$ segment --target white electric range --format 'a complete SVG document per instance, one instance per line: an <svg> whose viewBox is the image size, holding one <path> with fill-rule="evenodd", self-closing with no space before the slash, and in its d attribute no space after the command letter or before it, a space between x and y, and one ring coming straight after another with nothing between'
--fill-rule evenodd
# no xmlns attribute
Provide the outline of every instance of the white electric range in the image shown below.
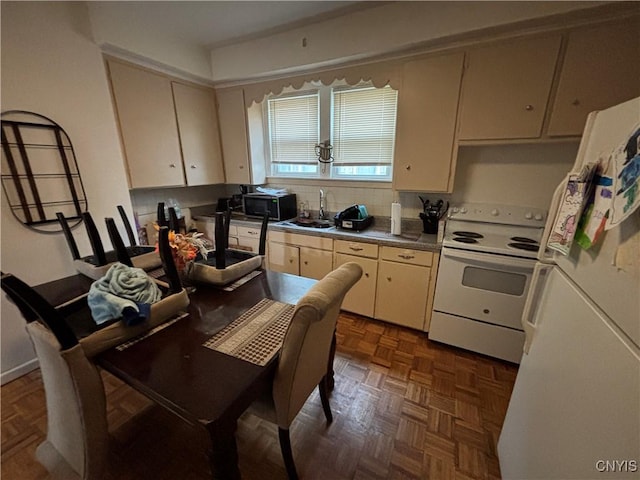
<svg viewBox="0 0 640 480"><path fill-rule="evenodd" d="M524 342L524 335L521 318L546 218L546 212L535 208L489 204L465 203L450 208L444 236L429 334L430 339L519 364Z"/></svg>

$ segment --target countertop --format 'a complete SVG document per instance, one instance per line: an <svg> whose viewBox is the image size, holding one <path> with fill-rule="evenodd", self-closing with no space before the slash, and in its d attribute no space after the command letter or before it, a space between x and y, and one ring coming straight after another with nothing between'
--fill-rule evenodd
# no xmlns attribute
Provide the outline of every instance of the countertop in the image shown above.
<svg viewBox="0 0 640 480"><path fill-rule="evenodd" d="M401 248L426 251L440 251L442 244L437 242L437 236L433 234L426 234L421 232L422 222L418 220L403 219L402 235L390 235L389 219L376 217L373 225L361 232L339 229L335 227L325 228L314 228L298 226L287 221L269 222L269 230L296 233L313 236L327 237L339 240L354 241ZM232 214L232 224L243 226L254 227L260 224L260 219L251 218L242 215ZM200 216L200 219L213 221L213 216Z"/></svg>

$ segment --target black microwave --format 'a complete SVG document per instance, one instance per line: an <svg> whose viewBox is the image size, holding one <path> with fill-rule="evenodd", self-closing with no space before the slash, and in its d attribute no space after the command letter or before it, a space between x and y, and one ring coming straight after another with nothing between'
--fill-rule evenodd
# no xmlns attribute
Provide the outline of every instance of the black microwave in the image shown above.
<svg viewBox="0 0 640 480"><path fill-rule="evenodd" d="M258 193L250 193L243 196L243 200L244 212L246 216L263 218L265 212L268 212L270 219L281 221L296 217L297 215L297 205L296 194L273 195Z"/></svg>

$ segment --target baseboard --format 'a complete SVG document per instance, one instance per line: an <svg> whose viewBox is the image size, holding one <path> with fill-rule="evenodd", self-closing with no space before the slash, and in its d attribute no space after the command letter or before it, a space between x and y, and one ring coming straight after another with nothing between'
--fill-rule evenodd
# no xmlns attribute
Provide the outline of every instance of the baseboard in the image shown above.
<svg viewBox="0 0 640 480"><path fill-rule="evenodd" d="M3 385L11 381L32 371L39 367L39 363L37 357L31 360L8 371L4 372L0 375L0 385Z"/></svg>

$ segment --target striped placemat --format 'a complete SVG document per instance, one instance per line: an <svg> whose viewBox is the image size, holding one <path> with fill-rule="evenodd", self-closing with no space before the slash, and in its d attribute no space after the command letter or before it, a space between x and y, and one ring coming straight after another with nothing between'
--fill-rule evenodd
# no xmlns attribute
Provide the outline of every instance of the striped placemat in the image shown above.
<svg viewBox="0 0 640 480"><path fill-rule="evenodd" d="M285 335L292 318L295 306L269 299L263 299L223 329L206 341L203 346L264 367L280 350Z"/></svg>

